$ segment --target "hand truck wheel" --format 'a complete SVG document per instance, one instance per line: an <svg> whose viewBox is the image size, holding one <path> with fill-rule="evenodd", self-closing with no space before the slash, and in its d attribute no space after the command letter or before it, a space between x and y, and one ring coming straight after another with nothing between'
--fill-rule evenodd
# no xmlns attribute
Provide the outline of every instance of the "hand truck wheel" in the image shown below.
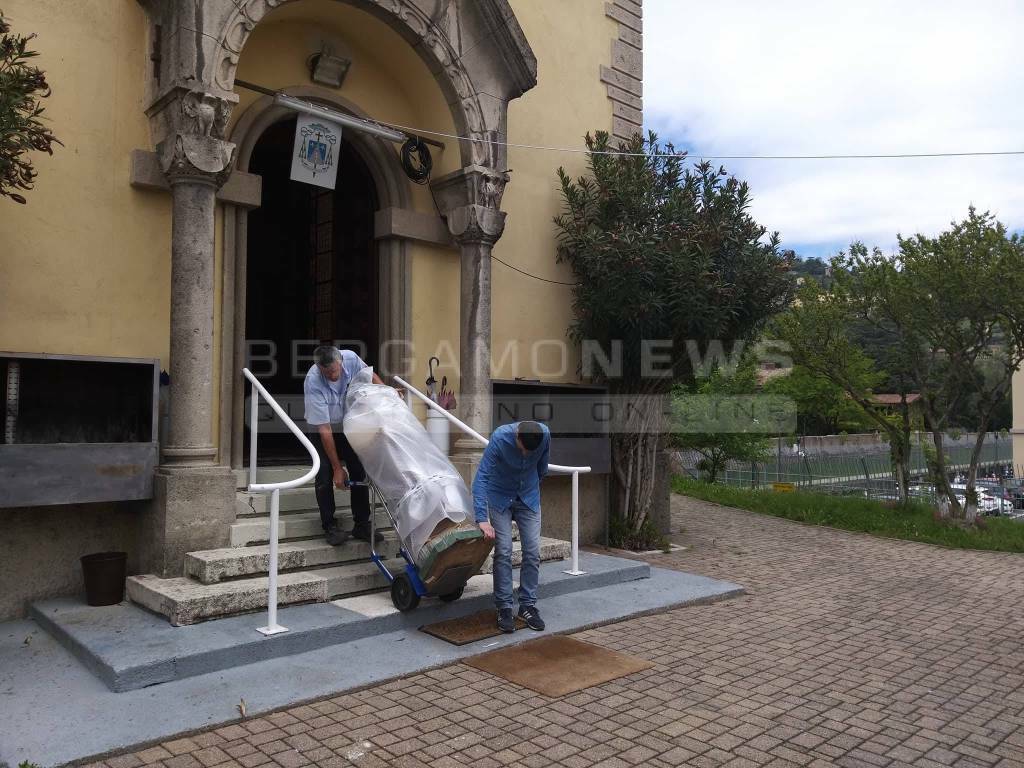
<svg viewBox="0 0 1024 768"><path fill-rule="evenodd" d="M416 592L410 580L405 573L396 575L391 585L391 597L394 605L400 612L407 612L416 608L420 601L420 597Z"/></svg>
<svg viewBox="0 0 1024 768"><path fill-rule="evenodd" d="M440 600L446 603L454 602L459 599L463 595L465 587L463 586L453 592L439 596Z"/></svg>

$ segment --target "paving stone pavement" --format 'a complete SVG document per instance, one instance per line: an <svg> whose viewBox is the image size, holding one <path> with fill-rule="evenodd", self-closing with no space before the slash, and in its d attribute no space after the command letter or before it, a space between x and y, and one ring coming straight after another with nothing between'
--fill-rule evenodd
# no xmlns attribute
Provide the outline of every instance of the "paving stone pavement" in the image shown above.
<svg viewBox="0 0 1024 768"><path fill-rule="evenodd" d="M577 633L575 637L652 660L655 668L559 699L548 699L461 664L176 739L91 764L95 768L266 768L415 766L493 768L497 766L627 768L631 766L888 766L1024 768L1024 556L950 550L795 524L676 496L673 501L674 540L690 549L649 558L653 564L730 580L748 586L749 595L722 603L681 609Z"/></svg>

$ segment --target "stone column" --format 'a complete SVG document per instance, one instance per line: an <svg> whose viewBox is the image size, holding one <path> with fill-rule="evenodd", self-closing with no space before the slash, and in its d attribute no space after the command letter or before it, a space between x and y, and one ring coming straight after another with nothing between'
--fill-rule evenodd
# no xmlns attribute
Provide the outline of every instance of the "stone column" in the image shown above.
<svg viewBox="0 0 1024 768"><path fill-rule="evenodd" d="M178 135L166 139L158 148L164 172L170 184L173 198L171 268L170 367L171 381L168 438L162 452L162 465L167 466L199 466L215 464L216 452L212 437L214 274L214 217L216 192L231 171L229 166L233 145L211 137Z"/></svg>
<svg viewBox="0 0 1024 768"><path fill-rule="evenodd" d="M505 213L478 205L470 205L449 211L448 222L460 250L460 390L459 417L478 433L488 436L491 430L491 260L493 246L503 232ZM468 437L457 441L456 452L480 452L480 444Z"/></svg>
<svg viewBox="0 0 1024 768"><path fill-rule="evenodd" d="M458 414L463 421L485 437L491 433L491 253L504 229L506 214L499 209L507 174L480 166L467 166L432 183L442 213L460 250L460 372ZM472 480L483 449L480 444L468 436L456 439L452 461L469 484Z"/></svg>
<svg viewBox="0 0 1024 768"><path fill-rule="evenodd" d="M150 113L162 136L156 151L173 196L171 258L169 427L160 466L156 474L150 524L143 526L142 556L144 567L162 576L174 576L182 571L184 553L227 545L230 526L234 519L235 478L227 467L217 465L217 450L213 442L214 302L214 218L216 193L230 175L235 146L223 139L223 129L232 106L227 100L199 90L175 88L154 106Z"/></svg>

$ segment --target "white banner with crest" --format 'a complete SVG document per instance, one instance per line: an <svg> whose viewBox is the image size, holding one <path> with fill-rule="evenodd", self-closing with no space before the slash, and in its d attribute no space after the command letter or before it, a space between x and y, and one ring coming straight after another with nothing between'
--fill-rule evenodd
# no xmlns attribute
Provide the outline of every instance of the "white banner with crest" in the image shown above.
<svg viewBox="0 0 1024 768"><path fill-rule="evenodd" d="M330 189L334 189L336 183L339 145L342 129L340 125L323 118L298 114L290 179Z"/></svg>

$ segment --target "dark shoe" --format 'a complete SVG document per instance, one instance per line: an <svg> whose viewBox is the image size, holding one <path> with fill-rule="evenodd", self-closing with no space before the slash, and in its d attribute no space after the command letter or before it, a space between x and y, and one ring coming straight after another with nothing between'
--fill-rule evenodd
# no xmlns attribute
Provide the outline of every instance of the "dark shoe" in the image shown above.
<svg viewBox="0 0 1024 768"><path fill-rule="evenodd" d="M325 537L327 542L333 546L338 546L344 544L350 537L349 533L340 529L336 522L325 531Z"/></svg>
<svg viewBox="0 0 1024 768"><path fill-rule="evenodd" d="M351 532L351 536L356 539L369 543L370 539L370 526L368 522L366 523L356 523ZM384 535L379 529L375 531L374 541L377 545L384 541Z"/></svg>
<svg viewBox="0 0 1024 768"><path fill-rule="evenodd" d="M500 630L505 633L513 633L516 628L515 618L511 608L505 608L497 610L497 625Z"/></svg>
<svg viewBox="0 0 1024 768"><path fill-rule="evenodd" d="M537 608L532 606L520 606L518 616L523 619L529 628L535 631L543 631L545 628L545 624L541 617Z"/></svg>

